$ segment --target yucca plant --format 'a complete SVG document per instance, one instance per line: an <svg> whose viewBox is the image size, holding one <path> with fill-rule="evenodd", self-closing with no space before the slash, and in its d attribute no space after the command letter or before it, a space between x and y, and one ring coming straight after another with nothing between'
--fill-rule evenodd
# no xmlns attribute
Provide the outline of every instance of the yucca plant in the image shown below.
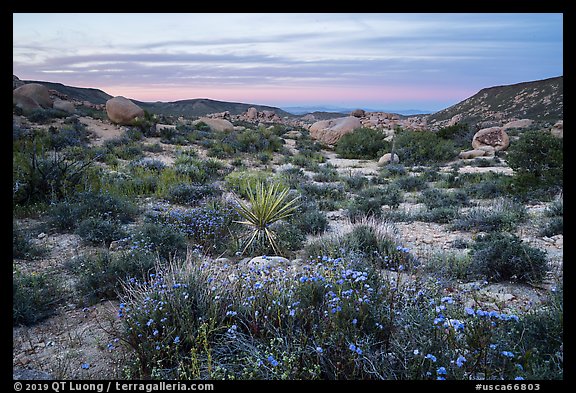
<svg viewBox="0 0 576 393"><path fill-rule="evenodd" d="M237 197L238 206L236 209L238 213L243 219L242 221L236 221L250 229L246 244L242 252L243 254L255 241L258 245L267 242L271 246L275 253L280 254L276 241L277 236L274 230L269 227L274 223L287 218L292 215L299 206L296 202L301 196L288 200L289 189L284 187L277 183L267 184L261 182L256 184L254 189L250 186L247 187L248 204L241 200Z"/></svg>

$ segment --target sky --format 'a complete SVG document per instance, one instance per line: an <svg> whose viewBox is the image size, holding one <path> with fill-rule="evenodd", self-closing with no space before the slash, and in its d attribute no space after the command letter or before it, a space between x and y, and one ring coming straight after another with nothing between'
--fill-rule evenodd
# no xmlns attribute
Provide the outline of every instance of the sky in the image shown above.
<svg viewBox="0 0 576 393"><path fill-rule="evenodd" d="M374 109L419 109L433 112L455 104L475 94L482 88L543 79L563 75L563 15L559 13L472 13L468 14L414 13L403 14L381 13L289 13L266 14L262 13L129 14L57 13L48 14L14 13L13 18L13 73L21 79L56 82L71 86L98 88L114 96L120 95L143 101L172 101L195 98L201 98L284 107L297 106L331 106Z"/></svg>

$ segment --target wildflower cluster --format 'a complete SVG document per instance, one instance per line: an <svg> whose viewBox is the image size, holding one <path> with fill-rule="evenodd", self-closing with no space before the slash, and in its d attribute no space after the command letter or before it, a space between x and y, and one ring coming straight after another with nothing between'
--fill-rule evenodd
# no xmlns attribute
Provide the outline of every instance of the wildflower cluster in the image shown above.
<svg viewBox="0 0 576 393"><path fill-rule="evenodd" d="M359 260L321 256L308 260L306 264L298 267L272 263L263 267L208 264L205 260L187 261L181 266L170 264L143 283L132 280L119 313L139 360L143 377L150 377L154 371L141 365L172 370L167 377L274 379L511 379L525 376L526 354L515 345L509 333L520 320L516 315L467 307L459 297L445 295L438 282L413 280L408 274L375 269Z"/></svg>
<svg viewBox="0 0 576 393"><path fill-rule="evenodd" d="M173 207L167 204L158 204L153 211L149 213L149 217L156 223L167 225L172 228L183 234L196 245L202 247L208 252L215 248L217 242L221 242L228 234L228 228L236 217L234 210L226 206L206 206L191 208L183 208Z"/></svg>

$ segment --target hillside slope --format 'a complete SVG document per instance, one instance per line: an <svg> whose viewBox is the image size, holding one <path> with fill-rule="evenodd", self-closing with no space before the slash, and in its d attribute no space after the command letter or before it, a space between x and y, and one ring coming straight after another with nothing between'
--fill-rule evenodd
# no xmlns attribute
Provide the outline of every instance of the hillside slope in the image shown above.
<svg viewBox="0 0 576 393"><path fill-rule="evenodd" d="M507 119L528 119L544 121L556 121L563 118L563 76L536 81L486 88L481 90L473 96L457 104L428 116L427 117L428 124L432 126L441 126L448 122L455 116L460 117L459 122L473 124L480 122L509 120Z"/></svg>

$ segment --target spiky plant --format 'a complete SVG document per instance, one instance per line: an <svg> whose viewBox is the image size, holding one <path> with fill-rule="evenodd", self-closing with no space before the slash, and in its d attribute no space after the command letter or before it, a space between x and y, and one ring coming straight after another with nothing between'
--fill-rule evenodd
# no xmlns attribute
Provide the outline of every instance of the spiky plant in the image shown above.
<svg viewBox="0 0 576 393"><path fill-rule="evenodd" d="M247 187L247 192L249 204L237 198L238 206L236 210L243 220L237 222L248 227L250 231L247 237L247 241L242 253L244 253L256 240L256 244L262 244L265 240L271 246L275 253L279 254L279 250L276 242L276 232L269 227L274 223L287 218L292 215L299 206L296 202L301 196L288 200L289 189L284 187L277 183L271 184L257 183L254 189L250 186Z"/></svg>

